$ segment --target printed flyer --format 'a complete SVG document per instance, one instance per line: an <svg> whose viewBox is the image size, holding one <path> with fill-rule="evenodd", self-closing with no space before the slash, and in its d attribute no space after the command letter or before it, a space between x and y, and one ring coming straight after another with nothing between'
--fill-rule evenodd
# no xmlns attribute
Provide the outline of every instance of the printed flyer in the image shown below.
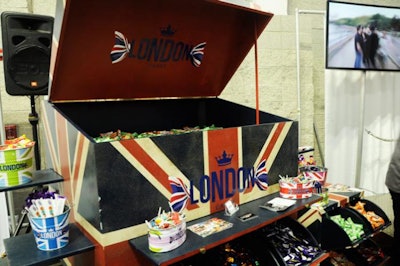
<svg viewBox="0 0 400 266"><path fill-rule="evenodd" d="M209 235L220 232L233 226L233 224L229 222L219 218L211 218L211 219L189 226L188 229L197 234L203 237L209 236Z"/></svg>

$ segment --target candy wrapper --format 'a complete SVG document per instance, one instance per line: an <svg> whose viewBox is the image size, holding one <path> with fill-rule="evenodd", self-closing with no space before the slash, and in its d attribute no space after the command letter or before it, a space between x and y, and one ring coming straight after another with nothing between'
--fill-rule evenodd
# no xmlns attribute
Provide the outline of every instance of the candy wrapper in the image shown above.
<svg viewBox="0 0 400 266"><path fill-rule="evenodd" d="M309 239L299 232L296 232L291 228L282 224L277 224L274 226L268 227L263 229L263 231L267 237L267 239L280 255L286 265L298 266L299 265L309 265L316 258L321 254L321 250L316 243L312 243Z"/></svg>
<svg viewBox="0 0 400 266"><path fill-rule="evenodd" d="M33 141L26 137L26 135L23 135L19 137L18 138L5 140L5 141L4 145L0 145L0 150L9 150L16 149L33 147L35 145L35 141Z"/></svg>
<svg viewBox="0 0 400 266"><path fill-rule="evenodd" d="M120 130L101 133L99 137L94 138L95 142L99 143L104 142L118 141L122 140L142 138L170 135L176 135L194 132L197 131L205 131L210 130L221 129L221 127L217 127L213 125L207 126L202 128L198 126L194 127L185 127L181 129L162 130L158 130L139 133L135 132L131 133L122 131Z"/></svg>
<svg viewBox="0 0 400 266"><path fill-rule="evenodd" d="M157 216L150 221L151 222L145 221L149 228L150 229L165 229L174 227L179 224L181 223L184 218L185 217L177 212L169 212L161 211L161 208L160 208Z"/></svg>
<svg viewBox="0 0 400 266"><path fill-rule="evenodd" d="M61 195L56 192L51 192L46 188L42 190L36 190L28 195L25 201L25 209L31 217L40 218L47 218L57 216L63 213L67 205L67 201L66 197Z"/></svg>
<svg viewBox="0 0 400 266"><path fill-rule="evenodd" d="M366 218L371 225L374 230L376 230L381 227L385 225L385 221L382 217L377 214L372 210L366 210L365 207L366 203L364 202L359 201L353 206L349 206L352 208L356 210Z"/></svg>
<svg viewBox="0 0 400 266"><path fill-rule="evenodd" d="M365 234L362 224L355 223L350 217L345 218L340 215L335 215L330 217L330 219L339 225L346 233L351 241L353 242L362 238Z"/></svg>

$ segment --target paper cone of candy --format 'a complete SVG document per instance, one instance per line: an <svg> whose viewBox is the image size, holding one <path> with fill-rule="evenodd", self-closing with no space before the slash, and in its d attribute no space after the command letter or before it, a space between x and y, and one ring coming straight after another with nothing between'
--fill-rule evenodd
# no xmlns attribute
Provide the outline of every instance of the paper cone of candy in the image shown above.
<svg viewBox="0 0 400 266"><path fill-rule="evenodd" d="M30 223L38 249L46 251L59 249L67 245L69 241L69 220L70 208L66 203L66 198L54 192L50 192L46 190L40 191L36 191L30 194L26 200L26 204L25 208L28 213L28 216Z"/></svg>
<svg viewBox="0 0 400 266"><path fill-rule="evenodd" d="M35 142L27 138L24 134L23 136L10 140L6 140L4 145L0 145L0 187L7 187L19 185L27 183L31 181L32 175L32 171L33 163L32 165L33 150Z"/></svg>
<svg viewBox="0 0 400 266"><path fill-rule="evenodd" d="M171 211L167 212L163 211L159 208L157 216L150 220L150 222L146 221L146 223L149 229L148 234L149 249L154 252L167 252L177 248L185 242L186 238L186 225L185 216L182 212L186 207L189 197L189 193L186 186L180 178L174 177L169 177L169 181L171 186L171 195L169 203Z"/></svg>
<svg viewBox="0 0 400 266"><path fill-rule="evenodd" d="M322 186L325 184L327 176L328 169L327 168L313 165L310 165L302 167L299 168L300 172L301 173L306 177L315 181L318 181Z"/></svg>
<svg viewBox="0 0 400 266"><path fill-rule="evenodd" d="M279 181L280 191L280 196L284 198L295 199L302 199L311 197L313 192L314 185L314 181L301 175L300 175L296 177L283 177L281 176Z"/></svg>

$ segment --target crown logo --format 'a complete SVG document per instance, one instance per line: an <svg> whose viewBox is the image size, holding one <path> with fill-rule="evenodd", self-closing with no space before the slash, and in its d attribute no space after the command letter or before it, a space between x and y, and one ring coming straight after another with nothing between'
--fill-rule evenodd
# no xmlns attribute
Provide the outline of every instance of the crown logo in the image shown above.
<svg viewBox="0 0 400 266"><path fill-rule="evenodd" d="M176 30L172 29L171 25L167 25L169 26L160 29L161 34L164 36L171 36L175 34Z"/></svg>
<svg viewBox="0 0 400 266"><path fill-rule="evenodd" d="M226 151L223 151L222 156L219 156L215 157L216 160L219 166L223 166L228 165L230 164L233 156L233 154L227 154Z"/></svg>

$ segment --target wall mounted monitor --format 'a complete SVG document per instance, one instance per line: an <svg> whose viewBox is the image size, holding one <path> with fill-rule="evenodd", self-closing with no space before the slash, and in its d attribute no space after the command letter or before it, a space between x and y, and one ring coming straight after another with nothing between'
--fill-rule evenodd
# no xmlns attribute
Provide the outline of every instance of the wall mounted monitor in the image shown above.
<svg viewBox="0 0 400 266"><path fill-rule="evenodd" d="M362 70L389 71L400 71L400 7L395 7L342 2L338 1L327 1L326 29L326 69Z"/></svg>

